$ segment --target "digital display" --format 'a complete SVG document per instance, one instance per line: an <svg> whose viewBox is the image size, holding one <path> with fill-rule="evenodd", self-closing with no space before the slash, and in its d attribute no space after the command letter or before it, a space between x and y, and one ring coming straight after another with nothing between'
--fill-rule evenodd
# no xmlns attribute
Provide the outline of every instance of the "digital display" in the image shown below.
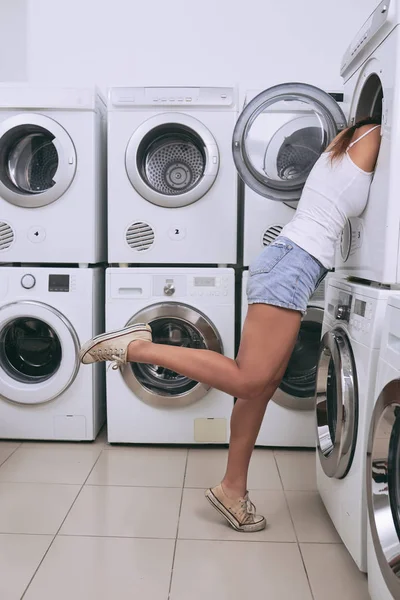
<svg viewBox="0 0 400 600"><path fill-rule="evenodd" d="M216 282L215 278L211 277L195 277L194 280L194 286L197 287L215 287L216 283Z"/></svg>
<svg viewBox="0 0 400 600"><path fill-rule="evenodd" d="M354 310L354 314L364 317L365 315L366 307L366 303L367 302L356 299L355 301Z"/></svg>
<svg viewBox="0 0 400 600"><path fill-rule="evenodd" d="M69 292L70 284L70 276L65 274L50 274L49 277L49 284L48 288L49 292Z"/></svg>

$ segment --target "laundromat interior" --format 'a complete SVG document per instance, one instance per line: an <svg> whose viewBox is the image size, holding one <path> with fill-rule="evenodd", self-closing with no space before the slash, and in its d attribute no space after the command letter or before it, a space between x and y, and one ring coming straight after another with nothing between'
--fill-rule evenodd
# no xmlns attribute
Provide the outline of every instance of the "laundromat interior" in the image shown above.
<svg viewBox="0 0 400 600"><path fill-rule="evenodd" d="M0 10L0 600L243 600L400 600L400 119L400 0L324 0L247 2L159 0L149 3L97 0L2 0Z"/></svg>

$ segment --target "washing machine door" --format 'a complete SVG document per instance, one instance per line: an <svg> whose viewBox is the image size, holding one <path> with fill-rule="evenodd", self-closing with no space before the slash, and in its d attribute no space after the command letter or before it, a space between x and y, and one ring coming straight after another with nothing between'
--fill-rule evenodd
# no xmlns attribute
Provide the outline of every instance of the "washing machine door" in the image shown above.
<svg viewBox="0 0 400 600"><path fill-rule="evenodd" d="M346 476L351 467L357 440L358 414L358 392L356 371L353 354L349 340L345 331L338 326L323 335L320 348L317 372L316 414L317 428L317 449L321 465L327 476L340 479Z"/></svg>
<svg viewBox="0 0 400 600"><path fill-rule="evenodd" d="M222 342L217 330L209 318L198 310L184 304L171 302L155 304L141 311L132 317L128 324L143 322L149 323L152 328L154 342L169 345L200 349L208 349L223 354ZM122 367L122 376L129 387L139 399L148 404L159 407L168 407L172 408L190 405L202 399L209 390L209 386L197 382L158 365L140 364L133 363Z"/></svg>
<svg viewBox="0 0 400 600"><path fill-rule="evenodd" d="M273 200L288 202L295 202L299 200L306 179L316 161L333 139L346 125L346 119L340 107L331 95L313 86L300 83L287 83L267 89L258 95L246 105L237 122L233 136L233 156L237 170L244 183L260 195Z"/></svg>
<svg viewBox="0 0 400 600"><path fill-rule="evenodd" d="M77 335L72 325L58 310L41 302L29 301L21 301L1 306L0 311L0 398L20 405L33 405L47 402L57 397L71 385L77 374L79 366L78 354L80 345Z"/></svg>
<svg viewBox="0 0 400 600"><path fill-rule="evenodd" d="M206 126L190 115L174 113L164 113L150 118L140 125L131 136L126 150L125 163L128 177L135 190L146 200L156 205L168 208L188 206L202 198L215 182L219 167L219 153L216 141Z"/></svg>
<svg viewBox="0 0 400 600"><path fill-rule="evenodd" d="M394 598L400 598L400 380L396 379L387 384L378 397L372 416L367 455L367 499L370 525L374 548L383 577L390 592Z"/></svg>
<svg viewBox="0 0 400 600"><path fill-rule="evenodd" d="M32 113L22 113L9 118L0 123L0 196L10 203L25 208L36 208L50 204L62 196L71 184L74 178L76 169L76 152L72 141L65 129L54 120L46 116Z"/></svg>
<svg viewBox="0 0 400 600"><path fill-rule="evenodd" d="M302 320L297 340L282 381L278 389L273 398L273 401L282 406L294 410L315 410L316 376L317 366L321 336L321 332L324 312L323 308L316 306L309 306L307 311Z"/></svg>

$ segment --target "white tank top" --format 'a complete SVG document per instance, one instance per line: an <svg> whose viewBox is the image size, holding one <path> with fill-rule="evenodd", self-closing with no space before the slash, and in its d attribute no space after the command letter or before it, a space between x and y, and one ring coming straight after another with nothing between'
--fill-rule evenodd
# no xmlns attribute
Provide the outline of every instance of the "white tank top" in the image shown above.
<svg viewBox="0 0 400 600"><path fill-rule="evenodd" d="M352 146L379 126L379 124L361 136L351 144L342 159L332 163L329 152L323 153L315 164L305 184L294 218L283 228L281 235L287 237L314 257L327 269L331 269L334 265L336 244L349 217L358 217L364 210L367 203L373 172L369 173L359 168L350 158L348 151Z"/></svg>

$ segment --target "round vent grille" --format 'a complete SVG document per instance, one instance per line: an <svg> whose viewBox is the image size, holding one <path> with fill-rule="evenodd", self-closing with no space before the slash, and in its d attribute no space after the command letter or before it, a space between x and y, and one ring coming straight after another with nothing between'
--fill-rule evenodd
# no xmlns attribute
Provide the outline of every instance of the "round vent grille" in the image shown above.
<svg viewBox="0 0 400 600"><path fill-rule="evenodd" d="M14 240L14 233L12 228L7 223L3 222L0 221L0 251L5 250L7 250L12 244Z"/></svg>
<svg viewBox="0 0 400 600"><path fill-rule="evenodd" d="M271 244L280 234L283 228L283 226L279 225L275 225L270 227L264 232L263 239L263 246L267 246Z"/></svg>
<svg viewBox="0 0 400 600"><path fill-rule="evenodd" d="M144 222L136 222L131 225L128 229L126 235L126 241L130 248L134 250L139 252L147 250L153 245L155 236L154 231L150 225Z"/></svg>

